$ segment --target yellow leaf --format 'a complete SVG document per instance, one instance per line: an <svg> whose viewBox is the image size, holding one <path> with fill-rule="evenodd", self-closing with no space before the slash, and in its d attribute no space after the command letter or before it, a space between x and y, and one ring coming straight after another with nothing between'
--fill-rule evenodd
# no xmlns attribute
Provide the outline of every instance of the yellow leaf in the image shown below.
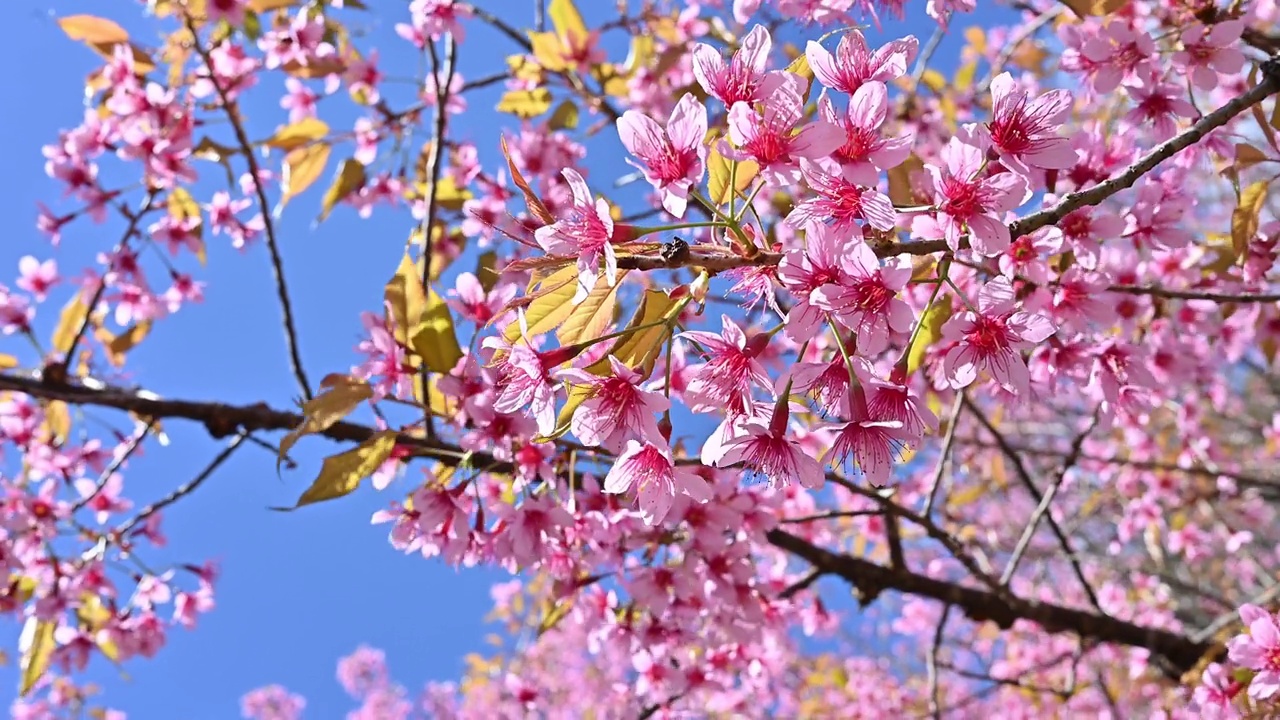
<svg viewBox="0 0 1280 720"><path fill-rule="evenodd" d="M481 286L487 293L495 286L500 276L497 266L497 255L495 251L488 251L479 255L477 259L477 266L475 274Z"/></svg>
<svg viewBox="0 0 1280 720"><path fill-rule="evenodd" d="M946 79L941 73L934 69L930 68L925 71L921 78L921 82L933 92L941 95L941 91L946 87Z"/></svg>
<svg viewBox="0 0 1280 720"><path fill-rule="evenodd" d="M20 665L21 675L19 689L19 696L24 697L33 689L48 669L52 655L56 647L54 636L56 625L54 621L42 620L30 616L26 621L19 639Z"/></svg>
<svg viewBox="0 0 1280 720"><path fill-rule="evenodd" d="M250 0L249 6L254 12L261 13L279 9L287 8L296 5L299 0Z"/></svg>
<svg viewBox="0 0 1280 720"><path fill-rule="evenodd" d="M81 601L76 610L77 617L81 624L82 630L93 636L100 651L109 659L114 662L119 660L119 651L117 645L111 640L109 635L99 633L107 624L113 616L112 612L105 607L98 596L87 591L81 597Z"/></svg>
<svg viewBox="0 0 1280 720"><path fill-rule="evenodd" d="M339 375L330 375L321 382L322 393L303 404L302 410L304 417L303 423L285 436L281 441L278 454L277 469L297 441L305 435L323 432L344 418L357 408L360 404L373 396L372 388L364 381L349 376Z"/></svg>
<svg viewBox="0 0 1280 720"><path fill-rule="evenodd" d="M924 164L918 156L912 154L902 163L888 171L889 197L896 206L903 207L914 205L916 195L911 180L914 175L923 170Z"/></svg>
<svg viewBox="0 0 1280 720"><path fill-rule="evenodd" d="M1237 260L1245 255L1249 243L1257 233L1260 221L1260 214L1267 196L1268 181L1258 181L1245 188L1242 192L1237 206L1233 212L1231 223L1232 247Z"/></svg>
<svg viewBox="0 0 1280 720"><path fill-rule="evenodd" d="M642 68L648 67L655 54L655 44L653 36L645 34L633 35L627 59L624 66L624 71L627 76L632 76Z"/></svg>
<svg viewBox="0 0 1280 720"><path fill-rule="evenodd" d="M628 367L636 369L646 378L650 375L657 358L664 348L664 343L671 330L670 323L688 301L687 297L674 301L662 290L646 290L634 317L627 327L634 328L667 320L665 325L650 327L622 336L610 353Z"/></svg>
<svg viewBox="0 0 1280 720"><path fill-rule="evenodd" d="M293 76L305 79L317 79L343 73L347 68L346 63L341 56L334 55L315 58L310 58L305 65L295 60L285 64L282 68L285 72Z"/></svg>
<svg viewBox="0 0 1280 720"><path fill-rule="evenodd" d="M619 269L616 284L611 288L603 278L580 304L571 308L570 313L556 332L561 345L571 345L597 338L605 334L605 330L613 320L617 302L617 292L622 287L623 281L629 271ZM575 271L577 267L571 266Z"/></svg>
<svg viewBox="0 0 1280 720"><path fill-rule="evenodd" d="M295 508L341 497L353 492L364 478L374 473L391 455L395 447L398 433L394 430L384 430L372 436L354 449L325 458L319 476L297 501Z"/></svg>
<svg viewBox="0 0 1280 720"><path fill-rule="evenodd" d="M712 138L707 162L708 174L708 192L710 200L717 205L727 204L731 196L729 185L730 175L734 177L734 194L741 195L757 174L759 167L755 161L748 160L740 162L730 161L719 153L717 140ZM736 174L732 168L735 163L737 165Z"/></svg>
<svg viewBox="0 0 1280 720"><path fill-rule="evenodd" d="M125 360L125 355L142 341L148 335L151 328L151 321L142 321L131 326L118 336L114 336L104 343L108 359L114 367L123 367Z"/></svg>
<svg viewBox="0 0 1280 720"><path fill-rule="evenodd" d="M967 91L972 87L977 67L977 60L971 60L960 67L957 71L953 82L953 86L956 90L963 91Z"/></svg>
<svg viewBox="0 0 1280 720"><path fill-rule="evenodd" d="M70 352L72 343L80 329L88 320L88 307L77 293L66 305L61 312L58 324L55 329L52 339L53 350L58 353L64 355Z"/></svg>
<svg viewBox="0 0 1280 720"><path fill-rule="evenodd" d="M573 45L575 41L579 43L584 42L588 35L587 29L579 11L572 0L551 0L547 9L547 14L551 21L556 35L567 41L565 45Z"/></svg>
<svg viewBox="0 0 1280 720"><path fill-rule="evenodd" d="M439 181L436 197L438 206L445 210L460 211L465 203L474 197L473 193L464 187L459 187L451 175L443 175Z"/></svg>
<svg viewBox="0 0 1280 720"><path fill-rule="evenodd" d="M408 252L406 251L396 273L385 287L384 296L393 326L393 335L400 344L407 345L410 335L420 322L427 302L427 296L415 264Z"/></svg>
<svg viewBox="0 0 1280 720"><path fill-rule="evenodd" d="M537 634L539 637L552 629L569 614L573 607L572 597L561 598L553 602L550 602L539 623Z"/></svg>
<svg viewBox="0 0 1280 720"><path fill-rule="evenodd" d="M579 275L576 265L569 265L542 279L538 284L538 289L532 292L525 298L529 301L524 311L528 334L530 339L554 330L567 320L573 311L572 299L576 293L579 281ZM508 325L504 330L504 337L509 343L513 343L520 337L521 329L517 321ZM607 291L607 283L600 281L590 293L593 295ZM591 294L585 302L590 301Z"/></svg>
<svg viewBox="0 0 1280 720"><path fill-rule="evenodd" d="M455 327L448 305L433 289L428 288L426 302L421 321L410 337L410 345L430 370L441 373L448 373L453 369L463 354L457 339Z"/></svg>
<svg viewBox="0 0 1280 720"><path fill-rule="evenodd" d="M916 334L908 352L907 371L908 376L914 374L923 363L927 349L941 338L941 329L943 325L952 315L952 304L950 295L944 295L937 298L920 320L920 329Z"/></svg>
<svg viewBox="0 0 1280 720"><path fill-rule="evenodd" d="M320 143L290 151L285 158L282 180L283 195L281 204L303 192L321 176L331 154L331 147L326 143Z"/></svg>
<svg viewBox="0 0 1280 720"><path fill-rule="evenodd" d="M1081 18L1089 16L1103 16L1111 14L1125 5L1129 0L1061 0L1065 5Z"/></svg>
<svg viewBox="0 0 1280 720"><path fill-rule="evenodd" d="M56 400L49 402L44 409L45 420L44 426L48 433L49 444L57 446L66 440L69 435L71 423L69 408L65 402Z"/></svg>
<svg viewBox="0 0 1280 720"><path fill-rule="evenodd" d="M326 192L322 202L320 221L325 220L337 204L363 187L366 181L366 177L364 165L353 159L346 159L342 163L335 175L333 182Z"/></svg>
<svg viewBox="0 0 1280 720"><path fill-rule="evenodd" d="M947 503L948 507L961 508L974 502L980 499L986 494L987 486L980 478L973 478L974 482L968 485L964 488L947 496Z"/></svg>
<svg viewBox="0 0 1280 720"><path fill-rule="evenodd" d="M546 88L536 88L532 90L511 90L503 95L496 108L499 111L513 114L523 119L530 119L546 112L550 109L552 99L550 91Z"/></svg>
<svg viewBox="0 0 1280 720"><path fill-rule="evenodd" d="M82 15L63 17L57 21L60 27L69 38L91 44L108 44L112 45L128 42L129 36L126 30L118 24L111 20L91 15Z"/></svg>
<svg viewBox="0 0 1280 720"><path fill-rule="evenodd" d="M288 151L316 142L328 135L330 128L325 122L315 118L305 118L297 122L279 128L274 135L265 142L267 146Z"/></svg>
<svg viewBox="0 0 1280 720"><path fill-rule="evenodd" d="M11 369L19 366L19 360L14 356L7 354L0 353L0 369Z"/></svg>
<svg viewBox="0 0 1280 720"><path fill-rule="evenodd" d="M964 32L964 37L979 55L985 55L987 46L985 33L982 27L978 26L969 26Z"/></svg>
<svg viewBox="0 0 1280 720"><path fill-rule="evenodd" d="M579 111L576 105L570 100L566 99L559 104L548 120L548 126L550 130L557 131L557 130L574 129L578 126L579 118Z"/></svg>
<svg viewBox="0 0 1280 720"><path fill-rule="evenodd" d="M565 60L566 52L560 39L552 32L531 32L527 32L531 46L531 53L540 67L551 72L564 72L569 66Z"/></svg>
<svg viewBox="0 0 1280 720"><path fill-rule="evenodd" d="M1267 159L1266 154L1252 145L1244 143L1237 143L1235 147L1235 168L1242 170Z"/></svg>

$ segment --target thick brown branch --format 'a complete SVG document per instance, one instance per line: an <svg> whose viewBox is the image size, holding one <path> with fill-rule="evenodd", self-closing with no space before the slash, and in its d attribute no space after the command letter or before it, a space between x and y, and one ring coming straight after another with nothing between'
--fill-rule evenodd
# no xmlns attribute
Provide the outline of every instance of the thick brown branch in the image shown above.
<svg viewBox="0 0 1280 720"><path fill-rule="evenodd" d="M768 532L767 537L771 544L803 559L824 573L841 577L857 588L863 597L873 597L885 590L892 590L952 604L975 622L990 621L1007 630L1018 620L1032 621L1051 633L1070 632L1089 640L1146 649L1163 658L1182 673L1194 666L1214 645L1208 642L1195 642L1174 632L1140 625L1082 610L997 594L985 590L967 587L903 570L896 570L854 557L832 553L786 531L776 529Z"/></svg>

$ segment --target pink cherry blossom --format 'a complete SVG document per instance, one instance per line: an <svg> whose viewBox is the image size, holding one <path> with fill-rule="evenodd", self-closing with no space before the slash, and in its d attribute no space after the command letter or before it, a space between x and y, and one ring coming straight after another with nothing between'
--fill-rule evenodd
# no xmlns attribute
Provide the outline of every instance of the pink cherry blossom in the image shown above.
<svg viewBox="0 0 1280 720"><path fill-rule="evenodd" d="M1010 243L1010 233L1003 220L1002 214L1017 207L1029 198L1030 190L1026 180L1015 173L1003 173L982 177L980 173L985 164L982 151L954 137L942 151L943 166L926 165L928 188L938 206L937 216L918 215L913 222L912 233L920 237L944 237L953 251L959 251L961 237L968 231L971 247L981 255L995 256L1007 249Z"/></svg>
<svg viewBox="0 0 1280 720"><path fill-rule="evenodd" d="M862 33L857 28L842 34L834 55L819 43L811 40L806 46L805 54L811 68L818 81L831 90L852 94L869 81L888 83L904 75L915 58L919 43L913 35L888 43L874 51L870 50Z"/></svg>
<svg viewBox="0 0 1280 720"><path fill-rule="evenodd" d="M1055 329L1045 317L1016 310L1013 287L1002 277L996 277L981 288L977 312L967 310L954 316L945 323L942 329L944 341L956 343L947 353L943 362L943 372L952 388L960 389L972 384L982 372L989 372L995 382L1010 392L1025 397L1029 391L1029 378L1026 365L1018 351L1040 342L1054 333Z"/></svg>
<svg viewBox="0 0 1280 720"><path fill-rule="evenodd" d="M600 262L603 258L605 278L611 288L617 282L617 261L612 242L614 227L608 204L603 198L595 199L582 176L575 170L566 167L562 173L573 193L572 207L557 222L539 229L534 233L538 243L549 253L577 256L579 281L572 303L581 303L598 282Z"/></svg>
<svg viewBox="0 0 1280 720"><path fill-rule="evenodd" d="M768 420L753 418L746 421L743 427L744 433L725 443L725 453L716 465L723 467L741 463L748 469L763 476L771 486L785 486L797 481L801 486L814 490L821 488L825 483L825 474L821 465L806 452L793 437L788 436L789 409L787 402L780 402Z"/></svg>
<svg viewBox="0 0 1280 720"><path fill-rule="evenodd" d="M877 230L886 231L894 228L897 216L889 197L875 190L875 176L868 183L851 166L835 166L834 172L829 172L820 165L804 158L800 162L801 176L817 196L797 204L785 220L795 227L810 230L815 225L831 221L831 232L854 239L862 239L861 221Z"/></svg>
<svg viewBox="0 0 1280 720"><path fill-rule="evenodd" d="M990 87L993 99L992 118L986 129L992 145L999 154L1003 164L1019 173L1028 174L1031 168L1048 169L1067 169L1075 163L1076 155L1068 138L1059 136L1058 129L1071 111L1071 94L1064 90L1052 90L1032 100L1027 92L1019 86L1008 72L995 76Z"/></svg>
<svg viewBox="0 0 1280 720"><path fill-rule="evenodd" d="M915 135L909 133L891 138L883 136L882 129L888 118L889 107L887 89L882 82L867 82L858 88L850 100L846 113L838 114L830 97L824 93L818 100L819 116L845 131L844 143L831 154L840 163L854 171L858 179L875 178L875 170L887 170L902 164L910 154Z"/></svg>
<svg viewBox="0 0 1280 720"><path fill-rule="evenodd" d="M1191 78L1193 85L1201 90L1208 91L1217 87L1220 75L1231 75L1239 72L1245 62L1245 55L1236 47L1246 24L1240 19L1219 21L1210 28L1199 22L1192 23L1183 30L1180 38L1183 48L1173 55L1172 62Z"/></svg>
<svg viewBox="0 0 1280 720"><path fill-rule="evenodd" d="M654 416L667 410L671 406L664 394L640 388L643 377L623 364L612 355L608 357L612 374L604 377L593 376L575 369L564 370L563 377L584 387L589 394L574 413L570 427L574 435L586 446L602 446L614 452L620 451L624 441L630 438L651 439L661 435Z"/></svg>
<svg viewBox="0 0 1280 720"><path fill-rule="evenodd" d="M706 361L694 368L690 368L684 398L693 412L727 411L731 413L747 413L751 409L753 384L767 389L772 386L769 376L757 358L759 342L749 345L746 333L727 315L722 315L722 334L700 331L686 331L675 336L683 341L700 346L706 354Z"/></svg>
<svg viewBox="0 0 1280 720"><path fill-rule="evenodd" d="M805 124L796 131L803 116L803 98L795 82L788 82L779 86L764 101L763 115L757 113L749 103L740 101L731 106L729 113L729 136L736 147L730 147L722 142L721 153L729 158L739 160L753 160L759 164L761 173L782 183L793 182L799 178L797 163L801 158L816 159L829 155L840 145L841 135L838 127L820 119Z"/></svg>
<svg viewBox="0 0 1280 720"><path fill-rule="evenodd" d="M642 443L634 439L628 440L625 448L615 461L605 479L604 492L619 494L634 490L638 497L640 510L646 524L652 526L660 525L668 514L677 496L685 494L697 502L705 502L711 499L710 489L702 478L690 468L673 464L670 449L659 439L654 438Z"/></svg>
<svg viewBox="0 0 1280 720"><path fill-rule="evenodd" d="M692 51L692 69L698 83L710 95L720 100L729 108L739 102L753 103L762 101L771 96L775 90L786 81L784 71L765 71L772 46L772 39L767 29L761 25L755 25L742 39L740 47L726 63L721 53L711 46L701 43L695 45Z"/></svg>
<svg viewBox="0 0 1280 720"><path fill-rule="evenodd" d="M686 93L675 106L664 130L655 120L633 110L627 111L617 122L620 139L628 150L643 161L643 166L628 159L630 164L642 170L648 182L661 194L663 207L674 216L683 217L691 187L700 181L703 176L707 150L704 140L707 133L707 110L690 94Z"/></svg>
<svg viewBox="0 0 1280 720"><path fill-rule="evenodd" d="M19 260L19 268L20 276L16 283L17 287L31 293L37 302L44 301L49 291L60 282L56 261L52 258L40 262L36 257L27 255Z"/></svg>
<svg viewBox="0 0 1280 720"><path fill-rule="evenodd" d="M856 333L858 353L872 355L887 348L892 333L905 333L910 331L915 318L908 305L896 297L910 278L912 271L910 263L902 258L896 258L883 265L869 246L864 243L854 243L845 252L847 275L836 282L820 286L811 293L810 302L825 312L830 313L843 325Z"/></svg>
<svg viewBox="0 0 1280 720"><path fill-rule="evenodd" d="M1248 696L1257 699L1268 699L1280 691L1280 628L1273 614L1254 605L1246 604L1240 608L1240 614L1247 627L1248 633L1232 639L1228 644L1228 655L1231 661L1258 672L1248 684Z"/></svg>

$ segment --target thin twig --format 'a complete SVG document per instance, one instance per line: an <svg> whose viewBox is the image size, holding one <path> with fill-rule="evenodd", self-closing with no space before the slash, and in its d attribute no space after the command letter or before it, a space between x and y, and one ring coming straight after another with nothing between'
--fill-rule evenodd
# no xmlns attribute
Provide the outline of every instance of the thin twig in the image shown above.
<svg viewBox="0 0 1280 720"><path fill-rule="evenodd" d="M105 272L86 306L86 312L80 323L64 356L63 360L69 367L73 361L76 348L85 335L97 305L105 293L107 284ZM156 190L150 189L137 211L129 213L127 208L123 210L129 219L125 231L115 249L113 254L118 254L126 248L129 240L135 233L138 225L144 215L149 211L156 196Z"/></svg>
<svg viewBox="0 0 1280 720"><path fill-rule="evenodd" d="M1070 470L1075 464L1082 449L1084 440L1097 424L1099 414L1095 412L1089 425L1081 432L1077 434L1065 459L1056 477L1044 494L1017 543L1000 580L1001 585L1008 586L1042 519L1049 513L1052 502Z"/></svg>
<svg viewBox="0 0 1280 720"><path fill-rule="evenodd" d="M198 489L234 452L245 441L246 433L242 433L235 436L228 444L195 478L179 487L167 496L143 509L138 515L118 527L112 534L118 537L123 537L136 526L144 522L151 516Z"/></svg>
<svg viewBox="0 0 1280 720"><path fill-rule="evenodd" d="M1003 453L1008 457L1014 466L1016 475L1037 503L1043 503L1043 494L1035 484L1022 458L1009 444L1007 440L983 413L968 399L964 400L974 415L988 432L992 434ZM1047 515L1045 519L1056 538L1090 602L1098 612L1105 615L1095 591L1085 575L1082 567L1069 539L1052 515Z"/></svg>
<svg viewBox="0 0 1280 720"><path fill-rule="evenodd" d="M1022 44L1036 35L1040 30L1058 17L1066 8L1062 5L1056 5L1042 12L1034 19L1020 28L1018 32L1005 43L1000 53L992 64L989 72L974 91L974 95L981 95L987 92L994 78L1000 74Z"/></svg>
<svg viewBox="0 0 1280 720"><path fill-rule="evenodd" d="M936 498L937 491L944 475L955 439L959 418L964 406L964 391L958 391L952 408L948 427L933 476L931 480L926 502L922 513L926 518L931 514Z"/></svg>
<svg viewBox="0 0 1280 720"><path fill-rule="evenodd" d="M436 110L433 137L429 158L430 185L428 192L426 212L422 222L424 241L421 276L423 287L429 286L432 261L433 243L432 239L438 203L438 187L444 154L442 148L445 138L448 113L445 108L449 98L449 89L455 72L457 56L457 45L451 32L445 35L444 79L440 77L440 63L433 43L428 45L431 62L431 71L436 84ZM424 359L420 367L420 376L425 399L423 411L426 435L430 439L435 437L434 417L431 410L430 393L430 369Z"/></svg>
<svg viewBox="0 0 1280 720"><path fill-rule="evenodd" d="M940 698L940 688L938 668L938 655L944 634L944 630L953 606L949 603L944 606L942 614L936 628L930 650L927 659L927 679L929 690L930 713L935 720L940 720L942 708Z"/></svg>
<svg viewBox="0 0 1280 720"><path fill-rule="evenodd" d="M209 80L216 92L246 160L262 215L267 246L281 311L292 371L305 400L311 400L313 396L310 385L302 364L299 342L283 268L283 262L264 186L260 177L260 168L256 159L251 142L244 128L237 105L231 101L227 92L217 78L208 49L200 42L197 28L189 15L186 19L187 27L192 36L192 46L205 64Z"/></svg>
<svg viewBox="0 0 1280 720"><path fill-rule="evenodd" d="M1176 290L1157 287L1117 284L1106 288L1111 292L1135 295L1160 297L1172 299L1201 300L1217 302L1259 303L1280 302L1280 293L1264 294L1251 294L1245 293L1239 294L1186 290Z"/></svg>
<svg viewBox="0 0 1280 720"><path fill-rule="evenodd" d="M72 513L78 511L96 498L105 488L110 479L137 449L156 423L153 419L138 428L125 446L113 459L100 475L92 492L78 500L72 507Z"/></svg>
<svg viewBox="0 0 1280 720"><path fill-rule="evenodd" d="M527 52L532 52L532 43L525 35L512 26L488 11L469 3L459 3L458 5L482 21L492 26L522 47Z"/></svg>

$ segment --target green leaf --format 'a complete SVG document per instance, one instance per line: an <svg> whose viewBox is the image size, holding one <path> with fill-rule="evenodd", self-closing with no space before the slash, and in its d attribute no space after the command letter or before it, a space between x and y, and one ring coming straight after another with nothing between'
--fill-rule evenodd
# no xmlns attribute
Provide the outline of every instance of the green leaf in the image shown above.
<svg viewBox="0 0 1280 720"><path fill-rule="evenodd" d="M320 502L338 498L349 494L357 488L362 480L376 471L391 455L395 447L398 434L395 430L384 430L370 437L354 449L325 458L319 476L299 499L293 509Z"/></svg>
<svg viewBox="0 0 1280 720"><path fill-rule="evenodd" d="M952 315L952 303L950 295L943 295L936 299L920 320L920 329L915 335L908 353L907 370L908 376L914 374L923 363L927 349L941 338L941 329L943 325Z"/></svg>
<svg viewBox="0 0 1280 720"><path fill-rule="evenodd" d="M479 255L475 274L482 288L487 292L491 291L496 284L500 276L497 266L497 255L495 251L488 251Z"/></svg>

